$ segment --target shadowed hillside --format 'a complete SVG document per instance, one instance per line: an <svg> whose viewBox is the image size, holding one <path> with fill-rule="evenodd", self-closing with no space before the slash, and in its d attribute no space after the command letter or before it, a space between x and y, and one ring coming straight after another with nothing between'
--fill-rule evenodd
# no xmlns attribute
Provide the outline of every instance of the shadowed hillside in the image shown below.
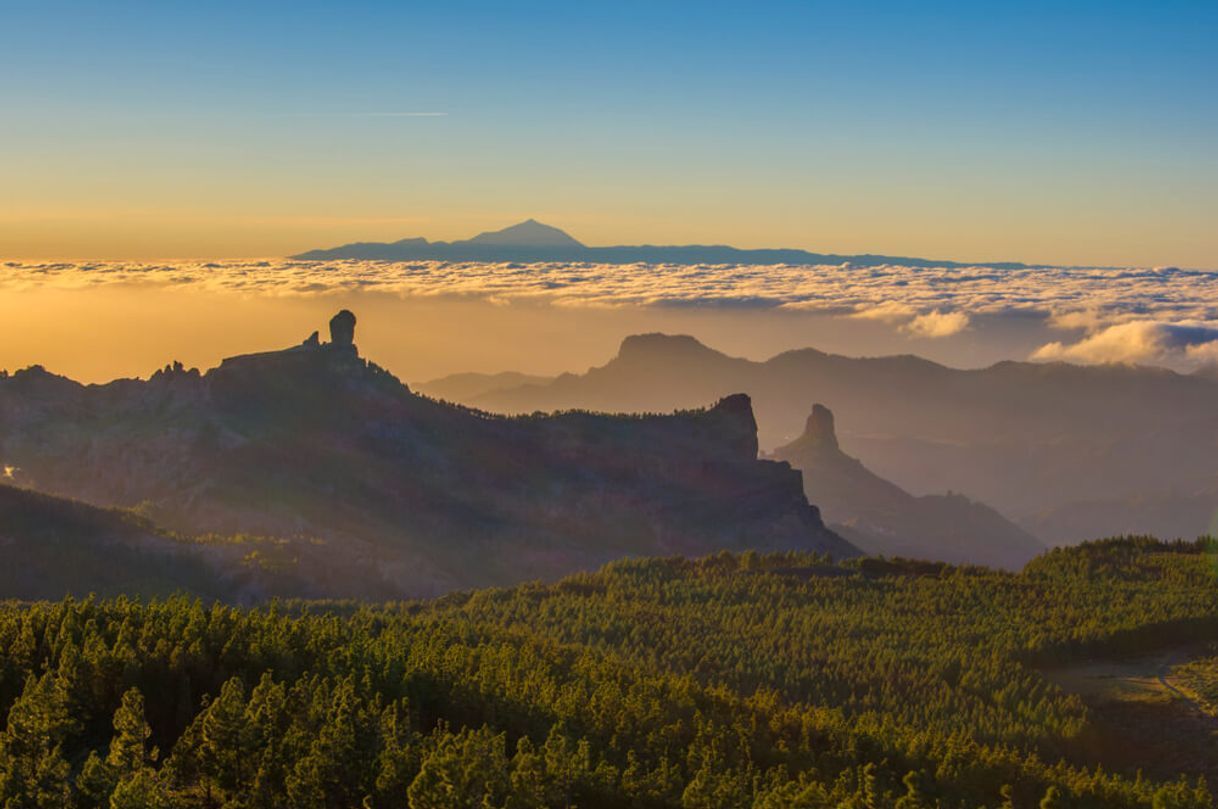
<svg viewBox="0 0 1218 809"><path fill-rule="evenodd" d="M35 599L57 599L70 595L82 597L94 592L99 595L166 596L180 591L213 599L231 596L235 590L191 546L177 541L130 513L100 508L0 484L0 548L4 562L0 569L0 598Z"/></svg>

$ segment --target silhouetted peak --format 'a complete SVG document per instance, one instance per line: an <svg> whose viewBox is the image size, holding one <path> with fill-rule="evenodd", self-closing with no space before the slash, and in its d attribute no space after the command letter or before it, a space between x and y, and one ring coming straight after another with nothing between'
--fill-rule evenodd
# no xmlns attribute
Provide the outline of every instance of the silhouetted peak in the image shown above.
<svg viewBox="0 0 1218 809"><path fill-rule="evenodd" d="M829 448L835 450L839 449L835 428L834 416L831 410L819 403L815 403L807 420L803 439L814 446Z"/></svg>
<svg viewBox="0 0 1218 809"><path fill-rule="evenodd" d="M555 227L541 223L531 218L522 222L497 231L484 232L468 240L470 244L539 247L582 247L582 244L565 232Z"/></svg>
<svg viewBox="0 0 1218 809"><path fill-rule="evenodd" d="M76 383L64 376L50 372L42 364L35 364L25 368L19 369L12 374L13 381L46 381L65 382L75 385Z"/></svg>
<svg viewBox="0 0 1218 809"><path fill-rule="evenodd" d="M671 335L660 333L647 333L625 337L619 349L618 360L662 360L668 362L689 361L709 357L721 356L718 352L705 346L693 337L688 335Z"/></svg>
<svg viewBox="0 0 1218 809"><path fill-rule="evenodd" d="M57 376L52 374L41 364L34 364L18 370L14 373L14 377L25 377L29 378L50 377Z"/></svg>
<svg viewBox="0 0 1218 809"><path fill-rule="evenodd" d="M348 348L354 348L354 335L356 323L356 316L348 310L344 309L333 316L329 323L331 342L335 347Z"/></svg>
<svg viewBox="0 0 1218 809"><path fill-rule="evenodd" d="M727 396L721 399L714 405L712 409L719 412L742 416L753 417L753 412L751 404L751 399L747 394L741 393L735 393Z"/></svg>
<svg viewBox="0 0 1218 809"><path fill-rule="evenodd" d="M733 450L739 457L756 458L758 453L757 426L750 397L742 392L722 398L707 413L716 420L716 432Z"/></svg>
<svg viewBox="0 0 1218 809"><path fill-rule="evenodd" d="M186 368L181 361L174 361L153 373L149 381L160 381L181 379L186 378L193 379L197 379L202 376L198 368Z"/></svg>
<svg viewBox="0 0 1218 809"><path fill-rule="evenodd" d="M80 384L66 377L47 371L44 366L36 364L1 377L7 385L11 385L16 389L23 389L27 391L51 394L80 389Z"/></svg>

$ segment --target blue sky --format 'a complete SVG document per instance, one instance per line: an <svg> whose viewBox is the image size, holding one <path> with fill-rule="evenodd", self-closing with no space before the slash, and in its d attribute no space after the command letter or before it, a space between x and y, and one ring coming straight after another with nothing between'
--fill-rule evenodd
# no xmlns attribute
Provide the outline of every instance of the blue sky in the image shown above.
<svg viewBox="0 0 1218 809"><path fill-rule="evenodd" d="M355 238L457 237L533 215L591 242L694 241L987 259L1218 267L1218 55L1218 2L1006 3L350 3L0 2L0 176L10 190L0 202L0 255L95 257L274 255Z"/></svg>

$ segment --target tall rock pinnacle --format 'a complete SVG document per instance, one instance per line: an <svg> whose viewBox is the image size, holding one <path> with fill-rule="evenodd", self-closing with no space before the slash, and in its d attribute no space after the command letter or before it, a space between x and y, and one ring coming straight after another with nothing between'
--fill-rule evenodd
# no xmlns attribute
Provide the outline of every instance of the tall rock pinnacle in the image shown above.
<svg viewBox="0 0 1218 809"><path fill-rule="evenodd" d="M821 404L815 403L806 423L804 438L810 443L816 446L835 450L839 448L835 430L834 417L832 412Z"/></svg>
<svg viewBox="0 0 1218 809"><path fill-rule="evenodd" d="M332 345L336 347L349 348L354 346L354 334L356 323L356 317L350 310L342 309L330 321L329 326Z"/></svg>

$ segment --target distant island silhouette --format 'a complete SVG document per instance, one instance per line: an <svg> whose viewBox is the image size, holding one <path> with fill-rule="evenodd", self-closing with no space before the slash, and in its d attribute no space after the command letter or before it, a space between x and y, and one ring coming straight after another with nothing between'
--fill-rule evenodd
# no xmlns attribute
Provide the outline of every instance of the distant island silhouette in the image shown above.
<svg viewBox="0 0 1218 809"><path fill-rule="evenodd" d="M470 239L446 242L414 237L392 242L358 242L325 249L315 249L290 257L297 260L320 261L331 260L533 262L583 262L607 264L752 264L756 265L805 264L811 265L846 264L865 267L892 264L914 267L988 267L998 269L1023 269L1039 266L1015 262L964 262L872 254L853 255L816 253L798 249L744 249L723 245L683 245L587 246L560 229L531 219L500 230L482 233Z"/></svg>

